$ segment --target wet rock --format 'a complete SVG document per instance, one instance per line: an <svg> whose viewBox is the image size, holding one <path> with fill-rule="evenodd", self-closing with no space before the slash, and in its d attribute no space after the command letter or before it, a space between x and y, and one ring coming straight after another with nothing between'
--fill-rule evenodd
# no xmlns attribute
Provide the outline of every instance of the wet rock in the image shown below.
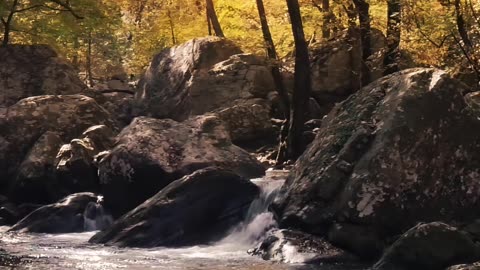
<svg viewBox="0 0 480 270"><path fill-rule="evenodd" d="M325 239L298 231L284 230L275 230L268 233L264 240L256 247L248 251L249 254L259 256L265 260L268 260L287 263L310 263L314 264L325 263L335 263L340 262L344 263L355 260L355 257L340 249L335 247L326 241Z"/></svg>
<svg viewBox="0 0 480 270"><path fill-rule="evenodd" d="M55 158L56 154L63 143L58 133L47 130L35 143L19 167L18 172L13 182L10 186L10 199L17 203L39 203L41 204L52 203L65 195L60 193L53 178Z"/></svg>
<svg viewBox="0 0 480 270"><path fill-rule="evenodd" d="M190 100L189 88L193 85L192 81L195 77L197 73L206 73L216 64L227 59L232 55L240 53L242 51L231 42L224 39L213 37L194 39L183 44L165 50L154 57L147 70L140 81L136 97L136 103L137 115L144 115L159 118L170 118L176 120L185 120L190 114L191 106L195 105L197 109L207 105ZM214 100L214 97L205 94L204 97Z"/></svg>
<svg viewBox="0 0 480 270"><path fill-rule="evenodd" d="M480 248L464 233L456 228L440 222L435 222L426 224L420 224L411 229L404 234L386 250L383 256L380 260L373 268L377 270L391 270L395 269L410 270L421 270L425 269L438 270L444 269L449 266L462 263L472 263L480 258Z"/></svg>
<svg viewBox="0 0 480 270"><path fill-rule="evenodd" d="M251 203L259 194L258 187L245 178L240 177L233 172L211 168L207 168L198 171L173 182L142 204L120 218L109 228L95 235L89 242L132 247L180 246L206 244L219 239L233 226L243 219Z"/></svg>
<svg viewBox="0 0 480 270"><path fill-rule="evenodd" d="M2 85L2 90L0 94L0 108L10 106L22 99L33 96L46 95L64 95L84 93L88 92L87 88L79 78L75 69L64 60L60 58L53 49L45 45L11 45L0 48L0 57L2 61L0 68L0 85Z"/></svg>
<svg viewBox="0 0 480 270"><path fill-rule="evenodd" d="M100 160L99 167L99 173L102 193L108 206L118 215L132 209L153 195L174 180L204 167L217 166L229 169L242 176L250 178L263 175L265 169L255 158L240 148L232 144L228 133L218 118L210 115L206 115L190 119L182 123L167 119L163 120L141 117L137 118L119 134L115 147Z"/></svg>
<svg viewBox="0 0 480 270"><path fill-rule="evenodd" d="M88 128L78 139L73 139L70 143L62 146L56 156L54 173L57 184L57 189L61 189L65 190L66 195L73 193L89 191L98 191L99 187L99 182L97 170L95 163L95 156L104 151L111 149L114 143L114 133L110 128L104 125L99 125Z"/></svg>
<svg viewBox="0 0 480 270"><path fill-rule="evenodd" d="M381 255L384 248L384 244L382 240L371 228L357 225L341 223L333 224L328 233L328 241L329 241L339 247L345 248L346 250L350 250L356 254L360 255L363 258L370 259L374 259Z"/></svg>
<svg viewBox="0 0 480 270"><path fill-rule="evenodd" d="M446 269L447 270L480 270L480 262L475 262L477 263L469 264L464 264L452 266Z"/></svg>
<svg viewBox="0 0 480 270"><path fill-rule="evenodd" d="M77 193L64 198L56 203L41 207L31 213L14 225L9 231L31 232L40 233L65 233L82 232L92 230L106 229L112 222L111 217L103 210L101 198L93 193Z"/></svg>
<svg viewBox="0 0 480 270"><path fill-rule="evenodd" d="M372 231L383 241L401 233L421 221L470 222L477 218L476 211L480 204L480 122L468 109L463 95L467 90L462 83L452 79L442 71L434 69L410 69L380 79L364 88L337 106L323 121L315 140L297 162L283 189L272 207L278 215L281 226L297 228L316 234L326 235L333 223L355 224ZM355 238L346 238L345 246L355 246Z"/></svg>
<svg viewBox="0 0 480 270"><path fill-rule="evenodd" d="M57 133L62 141L67 142L79 136L88 128L95 125L102 124L116 130L117 124L111 118L108 112L101 107L91 98L80 95L68 95L66 96L39 96L23 99L14 105L9 107L5 117L0 117L0 186L5 185L16 177L19 167L32 147L39 138L48 131Z"/></svg>

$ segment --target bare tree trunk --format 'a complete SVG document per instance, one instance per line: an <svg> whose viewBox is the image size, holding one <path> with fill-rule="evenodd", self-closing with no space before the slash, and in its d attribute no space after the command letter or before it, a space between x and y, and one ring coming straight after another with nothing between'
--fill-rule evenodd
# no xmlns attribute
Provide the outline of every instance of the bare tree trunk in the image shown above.
<svg viewBox="0 0 480 270"><path fill-rule="evenodd" d="M471 40L470 40L467 28L465 19L463 13L462 7L460 1L461 0L455 0L454 5L455 6L456 22L459 34L468 52L472 49L473 46Z"/></svg>
<svg viewBox="0 0 480 270"><path fill-rule="evenodd" d="M271 62L271 71L277 91L282 101L285 113L285 119L288 119L289 115L288 114L290 107L288 94L283 81L278 62L278 56L276 50L271 33L269 27L268 22L265 11L263 0L256 0L258 10L266 49L267 55Z"/></svg>
<svg viewBox="0 0 480 270"><path fill-rule="evenodd" d="M214 7L213 0L206 0L207 12L209 18L216 36L223 37L225 37L220 24Z"/></svg>
<svg viewBox="0 0 480 270"><path fill-rule="evenodd" d="M401 30L401 0L387 0L387 37L386 35L387 42L387 51L384 60L384 64L385 68L384 75L387 75L398 71L399 69L400 52Z"/></svg>
<svg viewBox="0 0 480 270"><path fill-rule="evenodd" d="M4 26L4 33L3 35L2 46L6 46L9 44L10 40L11 27L13 20L14 15L17 11L16 9L19 0L14 0L11 7L10 12L7 18L8 19L1 18L1 21Z"/></svg>
<svg viewBox="0 0 480 270"><path fill-rule="evenodd" d="M331 29L332 17L333 15L330 9L330 0L322 0L323 16L322 34L323 38L327 39L330 38L331 33Z"/></svg>
<svg viewBox="0 0 480 270"><path fill-rule="evenodd" d="M208 6L206 9L206 17L208 29L208 35L211 36L212 34L212 27L210 18L208 10Z"/></svg>
<svg viewBox="0 0 480 270"><path fill-rule="evenodd" d="M362 75L362 86L367 85L370 81L370 73L366 63L368 59L371 55L371 30L369 10L369 3L365 0L353 0L358 14L360 26L360 31L362 47L362 58L363 62Z"/></svg>
<svg viewBox="0 0 480 270"><path fill-rule="evenodd" d="M175 45L176 45L177 41L176 43L175 30L173 19L171 15L171 13L170 9L168 9L167 14L167 15L169 19L170 28L171 32L172 44Z"/></svg>
<svg viewBox="0 0 480 270"><path fill-rule="evenodd" d="M288 12L290 16L296 51L295 60L294 90L290 118L290 122L286 144L285 160L298 158L304 150L303 133L303 128L308 110L308 103L311 91L311 81L310 64L307 41L306 42L298 0L287 0Z"/></svg>
<svg viewBox="0 0 480 270"><path fill-rule="evenodd" d="M92 36L90 31L89 33L87 42L87 46L86 65L86 70L87 80L91 88L92 87L94 86L92 71Z"/></svg>

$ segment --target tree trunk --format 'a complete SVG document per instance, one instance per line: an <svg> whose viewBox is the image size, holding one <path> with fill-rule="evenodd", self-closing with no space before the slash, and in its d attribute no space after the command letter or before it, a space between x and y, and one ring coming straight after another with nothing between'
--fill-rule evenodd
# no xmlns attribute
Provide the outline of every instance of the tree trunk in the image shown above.
<svg viewBox="0 0 480 270"><path fill-rule="evenodd" d="M387 75L398 71L399 69L400 52L401 30L401 0L387 0L387 37L386 35L387 42L387 51L384 60L384 64L385 68L384 75Z"/></svg>
<svg viewBox="0 0 480 270"><path fill-rule="evenodd" d="M208 6L206 9L206 16L208 31L208 35L211 36L212 36L212 27L210 18L208 10Z"/></svg>
<svg viewBox="0 0 480 270"><path fill-rule="evenodd" d="M470 40L467 28L465 19L464 18L463 11L461 5L460 0L455 0L454 4L455 8L456 20L458 31L462 40L467 51L468 53L472 48L473 46L471 40Z"/></svg>
<svg viewBox="0 0 480 270"><path fill-rule="evenodd" d="M209 18L216 36L223 37L225 37L220 24L214 7L213 0L206 0L207 12Z"/></svg>
<svg viewBox="0 0 480 270"><path fill-rule="evenodd" d="M3 18L1 18L1 21L4 26L4 33L3 35L2 46L6 46L9 44L10 40L11 27L13 20L14 15L17 11L16 9L19 0L14 0L10 9L10 12L6 20Z"/></svg>
<svg viewBox="0 0 480 270"><path fill-rule="evenodd" d="M86 70L87 80L91 88L92 87L94 86L92 71L92 38L91 31L88 36L87 45L86 65Z"/></svg>
<svg viewBox="0 0 480 270"><path fill-rule="evenodd" d="M371 29L369 11L369 5L366 0L353 0L358 14L360 26L360 31L362 47L362 58L363 62L362 73L362 86L367 85L370 81L370 72L366 64L368 59L371 55Z"/></svg>
<svg viewBox="0 0 480 270"><path fill-rule="evenodd" d="M176 43L175 30L173 19L171 15L171 13L170 9L168 9L167 14L167 15L169 19L170 28L171 32L172 44L175 45L176 45L177 41Z"/></svg>
<svg viewBox="0 0 480 270"><path fill-rule="evenodd" d="M295 63L294 88L290 119L290 123L288 131L288 136L286 142L286 147L285 160L298 158L304 150L303 133L303 128L308 110L308 105L311 89L311 82L310 63L307 43L305 38L299 4L297 0L287 0L288 12L290 17L296 52L295 57Z"/></svg>
<svg viewBox="0 0 480 270"><path fill-rule="evenodd" d="M289 119L289 113L290 107L288 94L284 84L280 69L278 62L278 56L276 50L271 33L269 27L268 22L265 11L263 0L256 0L258 10L264 39L267 55L271 62L271 71L277 91L281 99L283 104L283 108L282 108L285 113L285 119Z"/></svg>
<svg viewBox="0 0 480 270"><path fill-rule="evenodd" d="M323 16L322 35L323 38L328 39L330 38L331 32L331 26L333 14L330 9L330 0L322 0Z"/></svg>

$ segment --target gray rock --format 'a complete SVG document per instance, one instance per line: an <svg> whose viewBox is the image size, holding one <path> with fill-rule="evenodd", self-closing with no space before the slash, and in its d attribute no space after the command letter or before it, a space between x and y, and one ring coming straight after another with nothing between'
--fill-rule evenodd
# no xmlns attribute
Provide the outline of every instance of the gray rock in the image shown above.
<svg viewBox="0 0 480 270"><path fill-rule="evenodd" d="M399 234L421 221L470 222L477 218L476 212L480 204L480 122L468 109L463 95L467 90L462 83L452 79L443 72L435 69L413 69L400 72L376 81L358 92L337 106L323 121L316 138L307 151L300 157L279 196L272 206L279 217L282 226L301 228L308 232L325 235L333 223L355 224L373 231L383 240Z"/></svg>
<svg viewBox="0 0 480 270"><path fill-rule="evenodd" d="M211 115L207 115L190 119L182 123L167 119L163 120L141 117L137 118L119 134L115 147L106 155L102 158L99 164L99 173L102 191L106 202L116 215L122 214L143 202L174 180L202 168L213 166L217 166L229 169L244 177L257 177L264 174L264 168L255 158L240 148L232 144L228 133L218 118Z"/></svg>
<svg viewBox="0 0 480 270"><path fill-rule="evenodd" d="M56 154L63 143L59 135L55 132L47 131L38 139L28 153L23 161L18 168L18 172L13 182L10 187L10 199L15 202L20 203L43 203L41 204L51 203L59 199L65 195L60 192L52 176L53 175L55 159Z"/></svg>
<svg viewBox="0 0 480 270"><path fill-rule="evenodd" d="M259 194L258 187L246 179L238 176L232 172L213 168L208 168L196 172L173 182L149 199L117 220L111 227L93 236L89 242L132 247L180 246L206 244L219 239L233 226L243 219L251 203Z"/></svg>
<svg viewBox="0 0 480 270"><path fill-rule="evenodd" d="M110 225L113 221L111 217L106 213L101 204L101 197L91 193L77 193L64 198L56 203L41 207L28 215L12 227L9 231L31 232L40 233L65 233L82 232L86 231L104 229Z"/></svg>
<svg viewBox="0 0 480 270"><path fill-rule="evenodd" d="M420 224L411 229L404 234L386 250L379 262L372 268L376 270L391 270L395 269L408 270L421 270L425 269L436 270L442 270L451 265L463 263L472 263L480 258L480 250L470 238L464 233L456 228L440 222L435 222L426 224Z"/></svg>
<svg viewBox="0 0 480 270"><path fill-rule="evenodd" d="M44 45L10 45L5 47L0 47L0 59L2 59L2 64L0 67L0 85L2 85L2 90L0 94L0 107L7 107L12 105L24 98L41 95L64 95L86 93L88 89L79 78L74 68L61 59L53 49Z"/></svg>
<svg viewBox="0 0 480 270"><path fill-rule="evenodd" d="M0 118L0 186L5 185L16 177L19 166L37 140L48 131L57 133L62 141L67 142L79 136L88 128L95 125L102 124L116 130L117 124L111 118L108 112L101 107L91 98L80 95L68 95L66 96L39 96L23 99L14 105L9 107L5 117Z"/></svg>
<svg viewBox="0 0 480 270"><path fill-rule="evenodd" d="M197 73L206 73L216 64L227 59L232 55L240 53L242 51L231 42L224 39L213 37L194 39L183 44L165 50L155 56L146 71L139 83L138 90L135 97L136 103L137 115L150 116L158 118L170 118L176 120L183 120L189 117L192 105L201 106L201 105L191 101L189 97L189 89Z"/></svg>

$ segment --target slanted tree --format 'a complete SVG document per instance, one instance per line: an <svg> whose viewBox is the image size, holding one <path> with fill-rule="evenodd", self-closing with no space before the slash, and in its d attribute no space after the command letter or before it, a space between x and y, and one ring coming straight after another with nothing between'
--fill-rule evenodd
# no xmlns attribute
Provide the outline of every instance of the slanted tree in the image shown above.
<svg viewBox="0 0 480 270"><path fill-rule="evenodd" d="M283 156L283 160L294 159L298 158L304 151L303 129L308 111L308 106L311 90L311 81L310 64L307 41L306 42L303 26L300 8L298 0L286 0L294 39L295 49L295 63L294 86L294 90L292 100L292 105L290 111L290 123L288 131L288 135L286 141L286 150ZM282 159L282 153L279 153L279 158Z"/></svg>
<svg viewBox="0 0 480 270"><path fill-rule="evenodd" d="M225 37L217 16L214 5L213 0L206 0L206 5L208 21L212 24L210 25L212 26L216 36L223 37Z"/></svg>
<svg viewBox="0 0 480 270"><path fill-rule="evenodd" d="M387 33L386 37L387 41L387 49L386 54L384 60L384 67L385 65L384 76L395 72L399 70L400 51L401 31L401 15L402 9L401 0L387 0Z"/></svg>

